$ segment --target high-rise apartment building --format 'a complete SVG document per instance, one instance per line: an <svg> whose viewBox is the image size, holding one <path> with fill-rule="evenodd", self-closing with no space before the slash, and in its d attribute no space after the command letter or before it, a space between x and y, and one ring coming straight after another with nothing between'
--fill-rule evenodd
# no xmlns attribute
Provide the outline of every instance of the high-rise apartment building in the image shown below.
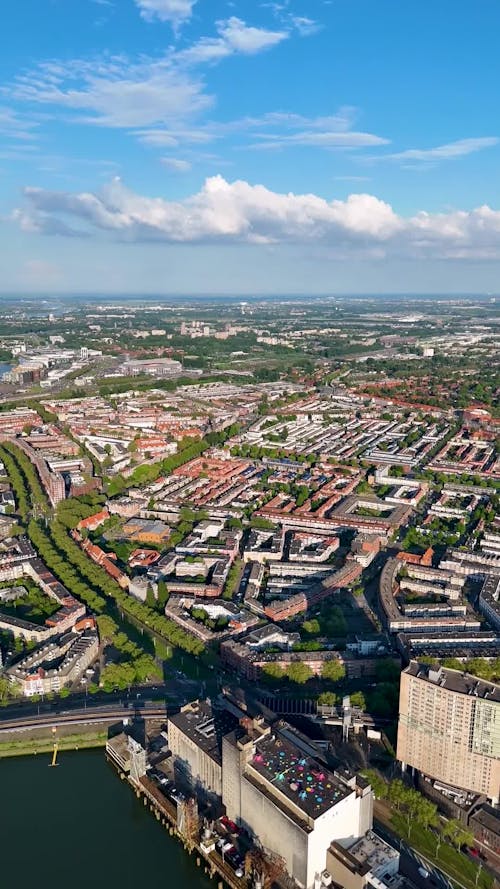
<svg viewBox="0 0 500 889"><path fill-rule="evenodd" d="M459 671L442 668L434 668L412 661L401 677L397 756L404 766L409 766L428 776L445 784L487 796L493 803L498 803L500 796L500 686Z"/></svg>

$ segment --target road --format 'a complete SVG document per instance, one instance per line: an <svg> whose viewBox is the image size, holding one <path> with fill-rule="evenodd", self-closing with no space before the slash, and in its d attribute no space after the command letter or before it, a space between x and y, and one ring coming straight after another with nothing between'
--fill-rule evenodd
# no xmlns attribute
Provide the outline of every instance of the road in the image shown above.
<svg viewBox="0 0 500 889"><path fill-rule="evenodd" d="M374 820L374 832L390 845L400 851L400 872L420 889L430 889L431 886L440 889L453 889L457 881L452 882L443 872L436 868L423 856L415 851L404 841L390 831L380 821ZM423 867L429 873L429 877L423 877L418 871Z"/></svg>
<svg viewBox="0 0 500 889"><path fill-rule="evenodd" d="M19 731L28 731L34 728L49 728L59 725L77 725L97 723L112 720L123 720L132 716L142 718L156 718L160 719L166 716L167 710L166 706L148 703L140 707L134 705L128 708L124 706L113 706L92 708L68 712L62 711L51 714L44 713L37 715L20 717L0 721L0 740L3 733L14 730Z"/></svg>
<svg viewBox="0 0 500 889"><path fill-rule="evenodd" d="M44 700L37 702L28 701L0 709L0 732L10 724L23 724L34 720L33 724L40 724L46 721L52 722L60 717L82 716L100 718L106 718L106 712L121 718L133 712L150 715L152 711L159 711L160 715L200 695L201 690L200 683L182 679L178 679L166 685L148 686L132 686L129 690L107 694L100 692L95 695L87 695L82 692L72 695L66 699Z"/></svg>

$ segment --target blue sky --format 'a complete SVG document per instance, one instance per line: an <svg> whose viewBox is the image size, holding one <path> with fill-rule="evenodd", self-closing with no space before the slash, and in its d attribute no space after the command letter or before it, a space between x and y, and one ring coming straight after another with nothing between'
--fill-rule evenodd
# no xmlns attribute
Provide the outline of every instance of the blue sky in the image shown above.
<svg viewBox="0 0 500 889"><path fill-rule="evenodd" d="M4 12L0 84L0 292L20 291L181 293L499 291L500 261L500 118L498 105L500 5L493 0L275 0L21 0Z"/></svg>

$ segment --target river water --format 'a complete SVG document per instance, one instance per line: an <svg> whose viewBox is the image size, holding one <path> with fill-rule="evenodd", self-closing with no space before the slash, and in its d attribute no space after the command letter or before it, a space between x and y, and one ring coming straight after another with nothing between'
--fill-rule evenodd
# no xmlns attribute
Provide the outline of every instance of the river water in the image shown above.
<svg viewBox="0 0 500 889"><path fill-rule="evenodd" d="M104 750L59 753L59 767L49 768L50 754L0 760L0 889L151 889L214 889L215 883L211 882L175 838L159 825L152 814L135 796L127 782L121 780L105 759Z"/></svg>
<svg viewBox="0 0 500 889"><path fill-rule="evenodd" d="M0 380L2 379L5 374L11 371L13 366L12 364L4 363L0 363Z"/></svg>

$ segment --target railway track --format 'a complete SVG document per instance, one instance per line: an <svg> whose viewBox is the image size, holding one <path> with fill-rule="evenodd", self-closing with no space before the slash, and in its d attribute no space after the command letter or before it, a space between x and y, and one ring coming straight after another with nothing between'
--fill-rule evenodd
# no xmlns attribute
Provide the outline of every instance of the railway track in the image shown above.
<svg viewBox="0 0 500 889"><path fill-rule="evenodd" d="M143 708L137 709L115 708L115 709L95 711L87 710L78 712L54 714L44 714L39 716L23 717L11 720L0 720L0 734L14 730L18 731L29 730L35 728L51 727L59 725L84 724L96 723L115 719L119 720L139 714L143 718L160 718L165 717L165 708Z"/></svg>

